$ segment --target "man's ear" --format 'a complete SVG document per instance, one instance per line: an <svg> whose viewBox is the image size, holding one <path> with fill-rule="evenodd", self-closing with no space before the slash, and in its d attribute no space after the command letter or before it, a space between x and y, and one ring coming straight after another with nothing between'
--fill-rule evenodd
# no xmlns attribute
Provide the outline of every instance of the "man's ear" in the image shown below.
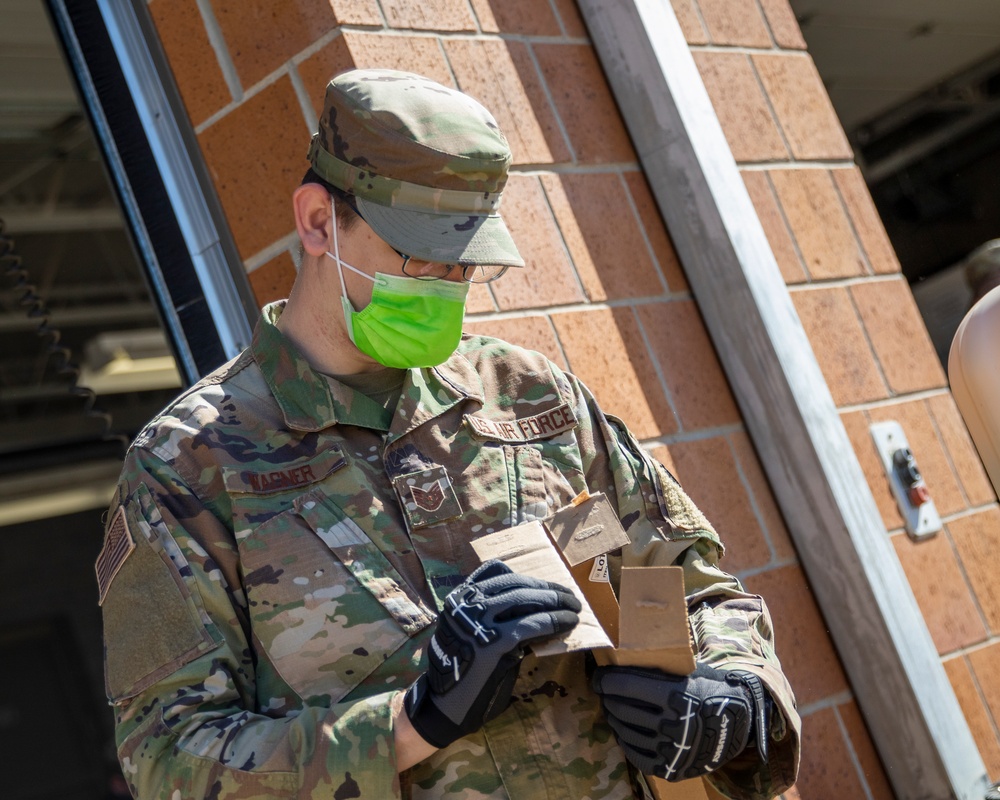
<svg viewBox="0 0 1000 800"><path fill-rule="evenodd" d="M305 252L313 256L321 256L327 251L333 249L332 230L332 200L330 194L319 184L307 183L298 187L293 194L293 207L297 230Z"/></svg>

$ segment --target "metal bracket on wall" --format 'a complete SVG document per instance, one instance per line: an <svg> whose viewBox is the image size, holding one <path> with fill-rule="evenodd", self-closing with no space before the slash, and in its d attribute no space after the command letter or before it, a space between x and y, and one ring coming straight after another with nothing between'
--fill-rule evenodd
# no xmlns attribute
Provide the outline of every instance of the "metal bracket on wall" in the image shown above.
<svg viewBox="0 0 1000 800"><path fill-rule="evenodd" d="M894 496L904 519L905 528L912 539L919 540L929 538L941 530L942 524L934 502L930 497L902 428L898 422L890 421L872 424L870 430Z"/></svg>

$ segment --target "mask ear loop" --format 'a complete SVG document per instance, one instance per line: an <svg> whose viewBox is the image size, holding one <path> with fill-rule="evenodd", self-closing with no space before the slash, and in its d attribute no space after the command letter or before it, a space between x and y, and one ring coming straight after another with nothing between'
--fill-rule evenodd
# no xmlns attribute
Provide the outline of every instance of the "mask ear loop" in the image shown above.
<svg viewBox="0 0 1000 800"><path fill-rule="evenodd" d="M339 255L339 241L335 205L335 199L331 193L331 221L334 252L326 251L325 255L331 258L336 262L342 289L341 303L348 335L352 342L354 341L353 318L358 313L347 295L346 285L343 274L343 268L345 267L376 284L386 285L386 280L373 277L361 270L356 268L342 260Z"/></svg>
<svg viewBox="0 0 1000 800"><path fill-rule="evenodd" d="M338 269L338 274L342 288L342 295L345 299L347 295L346 287L341 266L342 263L339 254L338 228L335 210L335 200L332 194L330 195L331 203L331 220L334 249L333 255L328 250L325 254L336 262Z"/></svg>
<svg viewBox="0 0 1000 800"><path fill-rule="evenodd" d="M366 272L354 267L341 259L339 255L339 249L338 228L335 209L335 199L331 193L331 220L334 252L326 251L325 255L333 259L338 264L338 273L342 287L342 293L345 298L347 297L346 286L343 275L342 267L345 267L376 284L384 284L384 282L367 274Z"/></svg>
<svg viewBox="0 0 1000 800"><path fill-rule="evenodd" d="M341 301L343 314L348 335L351 341L354 342L353 315L357 313L348 297L342 267L347 265L339 258L339 247L338 228L335 207L335 199L331 193L331 223L334 248L334 252L326 251L325 255L333 259L337 265L338 273L342 289ZM359 270L355 269L354 271L369 277Z"/></svg>

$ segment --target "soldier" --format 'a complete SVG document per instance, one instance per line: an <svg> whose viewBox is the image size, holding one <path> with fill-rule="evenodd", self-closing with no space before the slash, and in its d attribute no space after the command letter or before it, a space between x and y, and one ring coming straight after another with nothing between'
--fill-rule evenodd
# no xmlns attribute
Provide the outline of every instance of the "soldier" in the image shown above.
<svg viewBox="0 0 1000 800"><path fill-rule="evenodd" d="M775 658L770 620L763 603L717 566L723 548L716 533L669 473L647 455L621 422L604 414L584 385L540 355L491 338L460 333L469 283L492 281L524 264L497 210L512 155L491 114L473 99L419 76L387 70L355 70L333 79L309 154L311 168L292 200L303 258L290 298L265 307L249 349L187 391L146 427L128 453L97 568L105 624L107 692L116 713L118 755L133 794L143 798L359 797L620 798L649 796L645 773L677 780L706 773L727 798L769 798L793 784L798 760L799 721L791 691ZM480 563L468 542L480 535L551 515L584 491L608 495L630 541L610 556L612 582L624 566L679 565L684 568L698 669L690 676L594 664L588 653L536 657L527 647L576 626L580 603L565 587L514 573L501 562Z"/></svg>

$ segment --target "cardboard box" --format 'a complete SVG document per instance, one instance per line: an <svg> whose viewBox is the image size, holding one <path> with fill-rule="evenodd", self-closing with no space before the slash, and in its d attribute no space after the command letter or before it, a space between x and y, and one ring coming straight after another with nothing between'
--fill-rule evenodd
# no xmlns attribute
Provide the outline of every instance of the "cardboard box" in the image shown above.
<svg viewBox="0 0 1000 800"><path fill-rule="evenodd" d="M571 633L564 641L548 643L556 649L535 648L538 655L591 648L598 663L656 668L675 674L688 674L696 668L689 630L682 568L670 566L621 568L619 595L614 592L607 555L630 542L606 496L584 494L543 522L550 541L539 540L540 523L532 522L475 540L472 544L482 559L499 558L517 571L561 582L556 574L568 572L585 605L586 628ZM703 782L699 779L674 784L647 775L647 780L657 800L708 800ZM590 620L595 620L604 635L602 644Z"/></svg>
<svg viewBox="0 0 1000 800"><path fill-rule="evenodd" d="M576 583L545 530L539 522L530 522L482 537L470 542L482 563L497 558L516 572L538 578L559 583L572 589L581 603L580 622L574 629L561 636L533 646L532 650L539 657L595 648L606 650L613 644L594 614L585 595Z"/></svg>
<svg viewBox="0 0 1000 800"><path fill-rule="evenodd" d="M574 579L612 643L612 648L595 649L594 654L599 664L614 664L658 668L674 674L688 674L695 668L688 623L682 571L681 567L626 567L621 570L619 598L613 589L606 555L628 544L629 539L605 495L584 495L545 521L544 525L567 564Z"/></svg>

